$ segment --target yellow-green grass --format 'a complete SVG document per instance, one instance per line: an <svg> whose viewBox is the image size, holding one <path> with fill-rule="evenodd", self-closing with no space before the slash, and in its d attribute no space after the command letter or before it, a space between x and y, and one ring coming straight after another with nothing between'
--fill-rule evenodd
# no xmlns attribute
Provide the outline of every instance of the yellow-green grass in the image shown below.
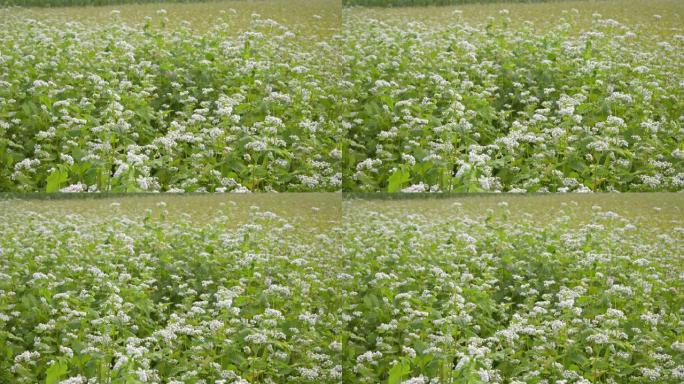
<svg viewBox="0 0 684 384"><path fill-rule="evenodd" d="M516 194L430 195L391 195L385 194L369 199L352 194L343 195L338 193L283 193L278 194L155 194L127 196L121 195L100 196L94 195L73 196L64 194L62 198L43 199L36 195L6 195L0 202L2 216L32 212L49 212L54 213L104 216L113 214L137 217L150 213L156 215L165 210L170 218L179 215L183 215L199 222L205 222L225 213L238 224L245 223L254 207L316 225L328 225L338 223L343 219L343 215L354 210L370 210L399 215L419 212L427 216L444 214L470 216L493 210L500 210L505 202L511 221L522 216L543 223L562 213L570 215L579 223L586 223L591 217L591 212L599 207L605 211L615 211L628 218L659 226L670 226L684 216L684 193L576 194Z"/></svg>
<svg viewBox="0 0 684 384"><path fill-rule="evenodd" d="M94 23L123 22L137 24L144 22L146 17L157 18L159 10L164 9L170 25L177 25L183 22L189 23L191 28L201 31L221 22L226 22L233 33L248 29L254 14L259 14L262 19L270 18L293 29L309 34L313 33L326 34L335 33L341 27L341 3L334 0L291 0L245 1L226 0L190 3L156 3L134 4L48 8L34 7L18 7L0 8L0 19L8 19L12 17L69 22Z"/></svg>
<svg viewBox="0 0 684 384"><path fill-rule="evenodd" d="M595 12L607 18L613 18L625 24L639 26L654 33L669 34L673 35L682 33L684 22L684 2L676 0L608 0L604 1L569 1L526 3L514 3L502 2L482 4L466 4L451 6L407 7L391 8L355 7L344 9L347 17L363 17L374 18L386 21L418 21L430 24L463 21L474 24L486 23L491 16L501 17L501 12L509 11L508 16L513 24L529 21L542 28L556 26L561 18L572 17L581 26L588 28L592 22Z"/></svg>
<svg viewBox="0 0 684 384"><path fill-rule="evenodd" d="M39 195L23 195L5 196L0 202L0 218L16 217L16 215L28 215L32 212L66 216L76 214L85 217L127 216L134 220L149 214L157 218L163 211L169 220L181 215L188 219L203 225L215 219L227 216L230 220L229 226L242 225L249 221L250 213L257 209L262 212L269 211L308 228L323 228L338 224L341 217L341 194L333 193L290 193L274 194L245 194L163 195L155 194L130 196L114 195L105 197L96 195L66 196L62 198L44 199Z"/></svg>
<svg viewBox="0 0 684 384"><path fill-rule="evenodd" d="M614 211L625 217L651 228L663 227L668 228L681 224L681 219L684 215L684 193L645 193L607 194L493 194L459 195L437 198L424 194L417 198L405 194L401 198L385 199L381 198L365 199L351 195L345 196L344 212L351 214L356 211L377 211L390 216L399 216L416 213L429 217L433 216L476 217L489 210L498 215L506 209L508 217L505 221L514 222L524 219L546 225L558 216L568 215L574 224L581 225L591 221L593 210Z"/></svg>

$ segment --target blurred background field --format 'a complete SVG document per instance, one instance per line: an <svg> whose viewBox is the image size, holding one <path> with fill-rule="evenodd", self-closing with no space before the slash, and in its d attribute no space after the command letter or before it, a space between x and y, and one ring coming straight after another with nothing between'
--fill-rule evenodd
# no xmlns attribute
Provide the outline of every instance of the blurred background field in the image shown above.
<svg viewBox="0 0 684 384"><path fill-rule="evenodd" d="M199 224L206 223L224 215L231 220L227 224L231 227L249 223L250 216L255 210L272 212L280 216L286 217L309 228L328 227L338 222L342 213L341 208L342 195L331 193L287 193L285 194L193 194L185 195L175 194L95 195L73 194L50 195L42 194L0 196L0 217L8 218L35 213L66 216L76 214L85 217L128 217L135 219L148 215L153 218L163 214L170 220L180 217Z"/></svg>
<svg viewBox="0 0 684 384"><path fill-rule="evenodd" d="M343 4L346 6L361 6L384 7L400 7L423 6L440 6L451 5L474 4L503 3L537 3L552 2L555 0L343 0Z"/></svg>
<svg viewBox="0 0 684 384"><path fill-rule="evenodd" d="M159 9L164 9L169 26L177 25L182 22L190 28L202 31L224 20L232 32L239 32L249 29L255 15L259 15L262 19L272 19L291 28L306 31L308 35L319 33L327 34L339 30L341 23L341 5L339 1L331 0L318 0L314 1L300 0L245 1L239 0L226 0L199 2L175 1L142 1L120 2L105 0L98 2L91 2L87 0L67 0L63 3L39 0L19 0L14 3L5 3L13 6L2 8L0 0L0 18L4 20L34 18L41 21L46 20L89 23L105 23L124 22L130 24L143 23L147 17L158 18ZM41 7L52 3L54 7Z"/></svg>
<svg viewBox="0 0 684 384"><path fill-rule="evenodd" d="M395 0L403 6L392 6L394 0L345 0L348 7L346 16L361 16L375 18L388 22L399 20L442 24L460 21L471 23L482 23L506 10L510 18L511 25L522 24L526 22L534 22L536 27L553 27L558 25L559 19L572 13L572 20L582 26L589 27L596 13L633 25L642 25L654 33L667 31L671 34L681 33L684 2L676 0L601 0L535 1L512 1L426 0L405 0Z"/></svg>
<svg viewBox="0 0 684 384"><path fill-rule="evenodd" d="M668 228L678 225L684 215L684 195L680 193L578 194L417 194L395 193L353 194L345 194L344 210L347 215L356 212L378 211L393 217L399 217L419 212L428 217L442 217L450 215L457 215L463 217L474 217L481 216L489 210L500 213L504 206L508 212L507 220L511 222L530 220L541 225L546 225L552 220L562 215L567 215L572 218L572 223L579 225L590 222L595 209L619 212L621 216L635 221L652 228Z"/></svg>

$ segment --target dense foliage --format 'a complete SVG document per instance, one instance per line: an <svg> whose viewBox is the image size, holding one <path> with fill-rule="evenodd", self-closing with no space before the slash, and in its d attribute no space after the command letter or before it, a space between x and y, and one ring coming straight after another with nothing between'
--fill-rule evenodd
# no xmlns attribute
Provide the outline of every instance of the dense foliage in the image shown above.
<svg viewBox="0 0 684 384"><path fill-rule="evenodd" d="M343 353L345 382L403 384L452 383L681 383L684 378L684 325L682 321L684 232L680 198L678 213L654 205L639 218L596 206L586 218L574 202L560 206L536 196L541 214L535 218L526 211L515 208L516 201L477 213L471 197L457 203L441 200L430 206L416 200L397 202L392 208L356 202L345 202L344 245L355 290L340 292L350 304L348 339Z"/></svg>
<svg viewBox="0 0 684 384"><path fill-rule="evenodd" d="M0 191L326 191L526 191L620 191L681 190L684 183L684 135L682 129L683 33L655 15L646 22L624 23L595 13L588 26L578 10L566 11L556 25L540 27L508 12L472 23L455 10L451 17L441 15L447 8L438 8L438 21L412 19L396 10L345 9L342 31L332 33L312 14L305 25L290 27L255 14L250 28L237 34L229 33L234 15L219 7L224 15L200 32L181 23L169 25L163 12L139 25L116 16L100 24L59 21L4 12L0 41Z"/></svg>
<svg viewBox="0 0 684 384"><path fill-rule="evenodd" d="M615 191L681 190L684 185L684 136L682 128L684 65L683 59L684 35L664 31L658 27L658 15L654 16L650 26L630 25L596 14L588 30L577 21L579 11L567 12L554 27L540 28L504 11L484 23L472 24L462 19L457 10L449 21L439 22L408 21L409 15L377 17L378 13L346 12L343 29L347 95L344 122L348 144L344 152L344 191L366 191Z"/></svg>
<svg viewBox="0 0 684 384"><path fill-rule="evenodd" d="M231 12L201 33L184 24L169 26L163 12L138 26L118 19L115 11L110 21L98 24L13 17L9 11L0 23L0 191L256 191L337 190L341 188L339 106L335 77L339 75L337 51L319 35L314 17L304 30L295 30L255 14L250 28L236 35L230 34Z"/></svg>
<svg viewBox="0 0 684 384"><path fill-rule="evenodd" d="M342 321L339 317L340 298L335 291L337 273L342 265L330 220L338 220L340 215L330 216L330 208L310 207L311 215L278 215L253 205L248 219L237 218L234 210L245 206L225 204L211 206L216 213L207 218L193 217L200 208L195 205L172 216L163 202L149 212L124 210L117 203L103 202L101 209L59 210L49 206L29 208L14 201L0 202L0 312L0 383L241 383L338 383L341 376Z"/></svg>
<svg viewBox="0 0 684 384"><path fill-rule="evenodd" d="M282 206L299 205L306 213L276 213L260 207L260 202L219 204L206 201L161 203L150 209L123 209L127 201L92 204L97 209L51 201L30 206L10 200L0 204L0 382L27 383L248 383L534 383L679 383L684 379L683 264L684 227L681 196L611 196L605 209L585 196L568 197L560 204L547 197L464 198L460 200L346 201L340 214L339 200L310 204L311 198L285 199Z"/></svg>

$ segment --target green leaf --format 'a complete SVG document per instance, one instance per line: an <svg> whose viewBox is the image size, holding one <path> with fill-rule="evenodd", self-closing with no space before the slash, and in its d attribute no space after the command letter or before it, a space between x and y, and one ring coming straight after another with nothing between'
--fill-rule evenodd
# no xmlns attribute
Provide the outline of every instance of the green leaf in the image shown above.
<svg viewBox="0 0 684 384"><path fill-rule="evenodd" d="M410 373L410 365L404 362L399 362L390 369L389 374L388 380L388 384L397 384L401 383L403 377Z"/></svg>
<svg viewBox="0 0 684 384"><path fill-rule="evenodd" d="M47 181L46 192L50 193L59 190L60 186L66 182L68 178L68 172L60 167L58 167L47 177Z"/></svg>
<svg viewBox="0 0 684 384"><path fill-rule="evenodd" d="M396 192L400 190L402 186L408 182L410 178L410 172L409 172L403 168L398 168L388 179L389 184L388 185L388 192Z"/></svg>
<svg viewBox="0 0 684 384"><path fill-rule="evenodd" d="M68 371L68 365L62 361L58 361L48 368L46 372L46 384L53 384L58 382L60 378L64 376Z"/></svg>

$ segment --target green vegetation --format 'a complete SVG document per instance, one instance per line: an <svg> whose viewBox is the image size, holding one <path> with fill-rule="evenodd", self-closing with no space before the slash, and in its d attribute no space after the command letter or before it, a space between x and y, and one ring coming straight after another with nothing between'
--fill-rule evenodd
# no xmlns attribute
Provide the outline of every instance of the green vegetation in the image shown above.
<svg viewBox="0 0 684 384"><path fill-rule="evenodd" d="M0 201L0 377L0 382L83 384L93 382L130 383L158 382L173 383L430 383L542 383L569 380L573 383L680 383L684 375L684 345L681 306L683 300L684 194L516 195L426 199L381 200L343 199L337 194L264 194L260 195L148 196L120 198Z"/></svg>
<svg viewBox="0 0 684 384"><path fill-rule="evenodd" d="M342 179L339 164L341 157L338 90L339 59L328 38L339 25L339 10L328 0L306 7L304 3L291 5L303 13L287 25L248 9L231 9L232 3L214 3L212 16L180 13L184 7L178 6L176 16L163 9L133 24L114 9L105 20L76 22L45 11L37 21L25 10L0 9L0 191L97 191L110 192L161 191L339 191ZM197 29L182 20L189 16L209 19ZM273 2L270 13L283 14L284 2ZM88 13L74 8L74 14Z"/></svg>
<svg viewBox="0 0 684 384"><path fill-rule="evenodd" d="M148 196L143 197L51 200L3 200L0 208L0 382L24 383L149 382L188 383L430 383L541 383L568 380L573 383L680 383L684 375L684 328L681 321L684 229L684 196L677 194L499 196L396 200L341 199L337 194L273 194L263 195Z"/></svg>
<svg viewBox="0 0 684 384"><path fill-rule="evenodd" d="M584 383L681 383L684 376L684 327L682 323L684 231L684 196L672 194L631 194L627 195L497 196L420 200L350 200L344 202L344 248L349 258L349 278L354 286L340 290L351 309L344 353L345 383Z"/></svg>
<svg viewBox="0 0 684 384"><path fill-rule="evenodd" d="M205 0L0 0L0 6L11 6L34 7L52 7L75 6L92 6L115 5L130 4L153 3L180 3L198 1L207 1ZM236 2L240 0L232 0Z"/></svg>
<svg viewBox="0 0 684 384"><path fill-rule="evenodd" d="M444 5L452 1L344 0L348 8L333 0L274 0L155 4L91 7L4 7L0 15L0 383L95 384L385 383L390 384L681 384L684 380L684 193L586 193L684 190L684 61L684 5L676 0L638 0L463 4L439 7L397 7L401 5ZM27 0L41 6L99 3L82 0ZM245 192L340 191L347 193L251 194ZM506 194L489 192L586 192Z"/></svg>
<svg viewBox="0 0 684 384"><path fill-rule="evenodd" d="M342 0L343 6L360 6L383 7L394 7L417 6L439 6L454 5L473 4L496 3L524 2L531 3L557 1L559 0Z"/></svg>
<svg viewBox="0 0 684 384"><path fill-rule="evenodd" d="M341 373L340 353L344 328L340 316L341 301L335 290L337 275L344 265L337 248L335 228L339 226L341 202L339 194L273 195L253 196L174 196L95 200L32 201L10 200L0 201L0 314L0 383L237 383L260 382L291 383L338 383Z"/></svg>
<svg viewBox="0 0 684 384"><path fill-rule="evenodd" d="M680 13L684 11L683 3L664 1L645 6L639 16L625 16L620 6L636 13L641 2L613 2L604 4L583 7L581 2L519 6L505 9L507 5L420 9L346 9L344 15L344 56L347 64L344 124L348 133L344 153L344 191L471 192L494 191L534 192L539 191L620 191L681 190L684 186L684 139L682 128L682 86L684 67L680 58L684 41Z"/></svg>
<svg viewBox="0 0 684 384"><path fill-rule="evenodd" d="M671 0L488 4L464 5L458 7L344 8L335 0L279 2L232 2L168 4L166 11L149 4L96 8L10 8L0 10L0 191L87 191L110 192L167 191L229 191L468 192L679 191L684 185L684 139L682 128L682 91L683 3Z"/></svg>

